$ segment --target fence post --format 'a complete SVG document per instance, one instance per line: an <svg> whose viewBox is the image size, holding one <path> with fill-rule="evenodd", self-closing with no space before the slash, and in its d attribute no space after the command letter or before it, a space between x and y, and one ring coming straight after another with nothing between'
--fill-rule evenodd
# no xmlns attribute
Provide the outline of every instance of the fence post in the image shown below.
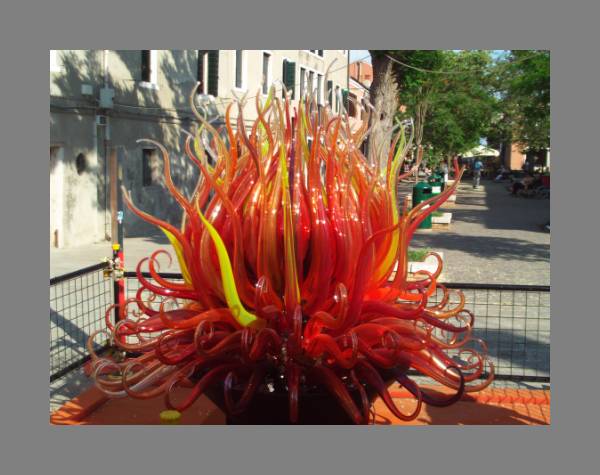
<svg viewBox="0 0 600 475"><path fill-rule="evenodd" d="M123 246L124 240L123 217L124 219L123 202L121 187L123 180L123 175L122 162L119 158L116 148L112 148L110 156L110 197L112 224L112 241L114 272L113 276L114 280L113 286L115 307L114 314L115 325L119 320L119 312L125 301L125 282L123 273L124 267L124 250Z"/></svg>

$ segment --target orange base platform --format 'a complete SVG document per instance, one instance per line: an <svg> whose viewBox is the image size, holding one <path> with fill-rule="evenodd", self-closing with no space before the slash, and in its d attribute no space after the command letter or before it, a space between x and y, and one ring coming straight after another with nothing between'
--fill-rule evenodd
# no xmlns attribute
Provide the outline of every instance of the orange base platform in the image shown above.
<svg viewBox="0 0 600 475"><path fill-rule="evenodd" d="M414 420L409 422L401 421L393 415L380 399L375 402L375 424L385 425L550 425L550 390L495 389L465 395L459 402L448 408L439 408L423 405L420 415ZM64 405L50 416L50 423L58 425L160 425L159 414L165 409L163 399L159 397L149 400L135 400L130 398L116 399L109 399L96 388L91 388ZM201 424L218 425L225 424L225 416L207 397L201 396L181 417L180 425L197 425ZM391 394L402 413L410 413L414 407L415 401L410 393L398 386L392 386ZM439 393L449 393L445 388L436 386L425 389Z"/></svg>

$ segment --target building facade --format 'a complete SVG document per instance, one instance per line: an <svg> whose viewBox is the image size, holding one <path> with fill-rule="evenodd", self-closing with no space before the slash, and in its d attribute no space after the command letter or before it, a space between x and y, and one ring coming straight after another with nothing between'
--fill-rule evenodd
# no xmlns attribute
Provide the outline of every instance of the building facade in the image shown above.
<svg viewBox="0 0 600 475"><path fill-rule="evenodd" d="M368 88L371 86L373 79L373 68L371 64L365 61L356 61L351 63L349 67L349 73L350 77L354 79Z"/></svg>
<svg viewBox="0 0 600 475"><path fill-rule="evenodd" d="M151 138L165 145L169 153L174 183L189 195L197 184L198 170L184 155L181 128L193 129L195 122L189 103L190 93L195 89L199 101L209 101L217 123L222 120L227 105L247 92L248 104L243 117L249 123L256 117L253 97L266 94L270 84L275 83L280 95L284 83L291 92L295 106L302 91L316 90L321 104L329 101L334 109L339 108L336 98L348 89L348 50L50 50L50 247L70 247L112 239L110 181L122 183L139 207L160 218L177 225L182 215L179 207L165 190L162 180L162 163L151 143L137 143L138 139ZM156 230L125 210L124 223L126 237L145 235ZM109 161L110 151L117 149L123 168L122 176L112 178ZM232 119L237 120L237 107L232 108Z"/></svg>

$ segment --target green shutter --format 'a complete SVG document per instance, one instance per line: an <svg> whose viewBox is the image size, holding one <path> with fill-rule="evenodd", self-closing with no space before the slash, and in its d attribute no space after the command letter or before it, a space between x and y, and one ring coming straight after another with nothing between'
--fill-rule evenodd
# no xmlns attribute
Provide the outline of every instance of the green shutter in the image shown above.
<svg viewBox="0 0 600 475"><path fill-rule="evenodd" d="M150 55L150 50L141 50L141 74L140 81L150 81L151 74L150 71L150 66L151 62Z"/></svg>
<svg viewBox="0 0 600 475"><path fill-rule="evenodd" d="M295 93L295 62L290 61L286 59L283 63L283 81L288 91L291 91L291 98L294 99Z"/></svg>
<svg viewBox="0 0 600 475"><path fill-rule="evenodd" d="M349 102L348 104L349 90L347 89L342 89L342 101L344 105L344 106L347 110L348 108Z"/></svg>
<svg viewBox="0 0 600 475"><path fill-rule="evenodd" d="M328 101L331 107L333 107L333 82L332 80L328 80L327 83L327 93Z"/></svg>
<svg viewBox="0 0 600 475"><path fill-rule="evenodd" d="M208 69L207 92L209 95L218 96L219 62L219 50L208 50Z"/></svg>

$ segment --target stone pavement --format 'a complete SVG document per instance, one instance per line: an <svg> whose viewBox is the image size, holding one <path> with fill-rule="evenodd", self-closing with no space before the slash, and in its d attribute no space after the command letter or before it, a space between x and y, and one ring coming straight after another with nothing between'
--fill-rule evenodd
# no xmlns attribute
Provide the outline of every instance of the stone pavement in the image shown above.
<svg viewBox="0 0 600 475"><path fill-rule="evenodd" d="M111 242L106 241L89 245L64 249L50 249L50 278L57 276L99 263L103 258L112 256ZM147 257L157 249L166 249L173 256L173 265L167 269L168 259L159 256L159 262L164 264L160 271L169 272L179 272L179 266L173 250L165 235L156 235L133 238L125 238L124 244L125 264L127 270L135 270L136 265L142 258Z"/></svg>
<svg viewBox="0 0 600 475"><path fill-rule="evenodd" d="M469 181L460 186L455 207L447 209L453 213L453 222L448 230L419 231L414 237L411 247L424 247L443 252L445 264L444 271L445 281L457 283L489 283L550 285L550 234L543 230L543 226L549 219L550 201L512 197L506 190L506 185L483 180L481 189L473 190ZM550 312L549 301L542 307L528 308L516 300L524 296L515 295L505 308L494 304L493 298L488 295L483 306L468 296L469 305L479 317L484 337L490 346L490 352L497 355L501 365L513 360L516 374L533 372L549 373L550 327ZM71 290L79 282L69 282L65 296L60 295L51 302L51 332L59 332L53 336L57 343L57 359L64 346L84 355L86 336L101 322L102 314L98 308L107 306L103 300L95 309L86 307L91 324L82 326L79 313L86 311L79 300L91 297ZM106 242L70 249L50 250L50 277L56 276L95 264L112 255L110 243ZM126 238L124 244L126 270L134 270L138 261L160 247L171 251L170 245L164 236L157 235L140 238ZM78 370L51 384L50 391L51 408L55 408L89 385L90 381ZM171 267L162 266L161 271L179 272L176 258ZM524 320L522 311L537 312L532 320ZM400 193L410 193L411 184L405 183L400 186ZM102 289L101 277L95 288Z"/></svg>
<svg viewBox="0 0 600 475"><path fill-rule="evenodd" d="M475 191L468 180L460 185L455 206L447 209L453 213L452 222L448 230L419 230L414 237L410 247L438 250L444 253L444 279L448 282L522 284L550 285L550 234L543 230L543 226L550 218L550 201L512 197L505 188L508 184L482 180L482 186ZM50 249L50 278L94 264L112 255L110 243L105 242L69 249ZM164 234L139 238L126 238L124 245L126 270L133 270L139 261L161 247L170 251L174 258L172 266L168 269L166 258L160 257L165 264L160 271L179 272L178 263ZM411 190L412 184L403 182L400 187L400 197Z"/></svg>
<svg viewBox="0 0 600 475"><path fill-rule="evenodd" d="M507 183L496 183L489 180L482 180L480 189L474 190L468 178L459 187L455 207L446 209L454 214L449 230L419 230L412 239L411 247L438 250L444 252L444 280L448 282L550 285L550 233L544 231L543 227L550 219L550 199L529 199L511 196L506 189ZM403 183L400 187L400 197L411 191L412 183Z"/></svg>

